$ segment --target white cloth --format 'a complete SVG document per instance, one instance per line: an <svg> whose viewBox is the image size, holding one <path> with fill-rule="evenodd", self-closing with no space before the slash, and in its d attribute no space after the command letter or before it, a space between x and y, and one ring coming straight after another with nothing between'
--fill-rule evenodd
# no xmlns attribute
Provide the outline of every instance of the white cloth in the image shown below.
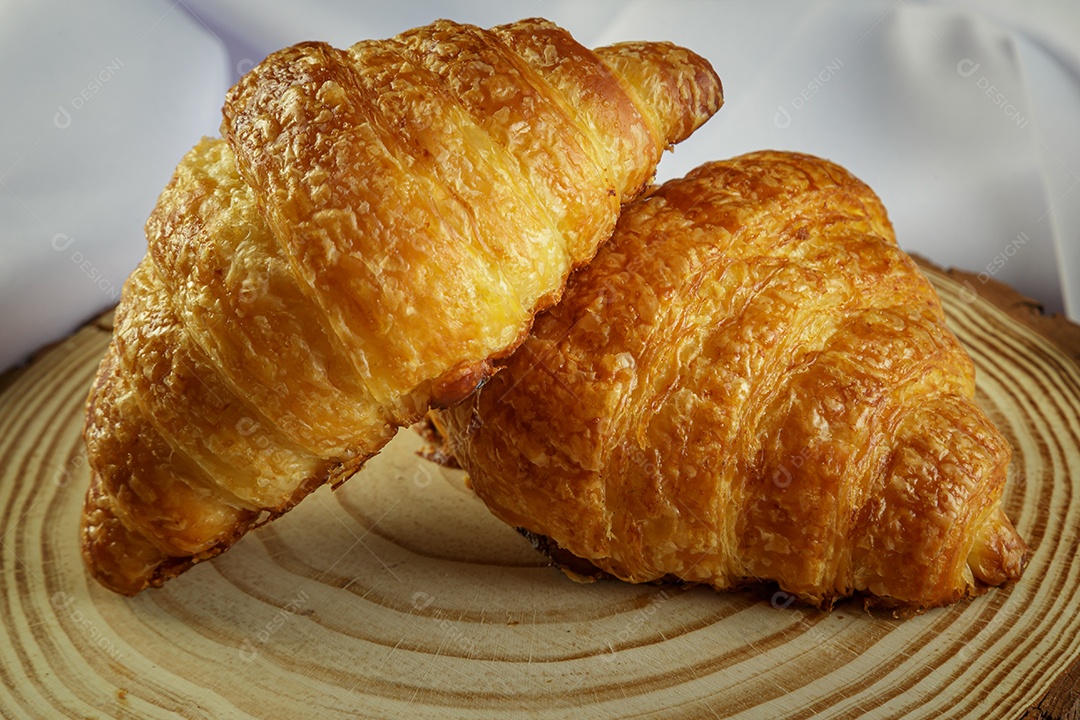
<svg viewBox="0 0 1080 720"><path fill-rule="evenodd" d="M115 302L123 280L146 250L141 225L180 156L204 134L216 134L224 91L237 77L272 50L303 40L320 39L342 47L362 38L385 37L443 16L487 26L531 15L548 16L590 47L626 39L671 39L708 57L723 79L727 103L715 118L663 160L657 179L674 178L701 163L755 149L778 148L815 153L839 162L875 188L891 213L902 246L936 261L1008 283L1057 312L1067 306L1073 319L1080 317L1080 130L1080 6L1074 3L950 2L828 0L814 3L786 0L764 3L675 0L622 3L559 0L433 3L288 2L281 0L106 2L83 5L10 0L0 6L0 56L12 70L0 79L0 95L18 107L5 113L0 149L0 370Z"/></svg>
<svg viewBox="0 0 1080 720"><path fill-rule="evenodd" d="M123 281L145 253L144 222L181 155L202 135L217 132L221 96L228 81L225 48L178 6L143 2L45 3L22 1L0 3L0 65L9 69L0 78L0 98L4 99L0 154L0 370L22 360L35 349L62 336L118 300Z"/></svg>

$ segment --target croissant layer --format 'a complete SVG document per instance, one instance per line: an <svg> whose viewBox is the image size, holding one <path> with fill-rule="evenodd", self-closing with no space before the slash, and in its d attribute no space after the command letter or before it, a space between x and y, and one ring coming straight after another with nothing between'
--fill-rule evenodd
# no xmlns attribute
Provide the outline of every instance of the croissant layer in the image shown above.
<svg viewBox="0 0 1080 720"><path fill-rule="evenodd" d="M913 261L897 247L884 207L871 190L840 167L817 158L790 153L761 152L707 165L662 186L624 209L615 233L590 266L573 276L561 304L537 318L533 334L471 401L438 414L453 453L469 473L474 489L496 515L626 581L647 582L671 576L724 589L766 580L817 606L860 592L878 604L925 609L1018 578L1028 551L1000 506L1011 449L975 402L974 364L946 325L940 301Z"/></svg>
<svg viewBox="0 0 1080 720"><path fill-rule="evenodd" d="M361 42L347 49L307 42L274 53L239 80L226 97L221 139L205 139L183 158L147 223L148 254L125 285L113 339L88 400L85 434L92 476L82 525L84 556L94 576L112 590L133 594L225 549L253 526L282 513L323 482L339 483L431 405L447 406L466 397L527 334L535 312L556 302L571 270L589 261L614 226L621 206L646 187L663 150L699 127L723 103L720 82L705 59L666 42L626 44L590 51L549 21L527 20L487 30L443 20L387 40Z"/></svg>

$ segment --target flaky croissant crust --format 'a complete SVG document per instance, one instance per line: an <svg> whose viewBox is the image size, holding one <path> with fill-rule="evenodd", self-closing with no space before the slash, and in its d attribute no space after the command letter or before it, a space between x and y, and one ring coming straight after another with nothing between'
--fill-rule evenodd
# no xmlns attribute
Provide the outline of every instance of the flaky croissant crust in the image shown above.
<svg viewBox="0 0 1080 720"><path fill-rule="evenodd" d="M765 579L817 606L859 592L879 604L925 609L1019 577L1027 550L1000 506L1011 449L975 402L974 365L946 324L940 301L913 261L898 248L883 205L870 189L834 163L794 153L760 152L700 167L683 179L671 181L624 209L615 233L590 265L572 278L562 303L537 319L533 334L471 401L439 414L453 452L468 472L477 493L502 520L542 536L612 575L638 583L673 577L726 589Z"/></svg>
<svg viewBox="0 0 1080 720"><path fill-rule="evenodd" d="M706 60L668 43L626 43L590 52L546 20L528 20L487 30L443 20L387 40L361 42L346 50L309 42L274 53L241 79L226 97L221 139L205 139L183 159L147 223L149 253L125 285L114 337L89 396L85 434L92 477L82 522L84 559L97 579L114 590L132 594L226 548L251 527L283 512L323 482L340 482L432 404L448 405L466 396L527 333L535 312L557 300L570 270L588 261L613 229L620 206L647 186L662 151L703 123L722 103L720 82Z"/></svg>

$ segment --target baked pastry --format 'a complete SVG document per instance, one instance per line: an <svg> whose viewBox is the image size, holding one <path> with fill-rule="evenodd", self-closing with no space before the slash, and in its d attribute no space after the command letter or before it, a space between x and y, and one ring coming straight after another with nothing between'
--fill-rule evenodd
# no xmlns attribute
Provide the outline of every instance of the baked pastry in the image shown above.
<svg viewBox="0 0 1080 720"><path fill-rule="evenodd" d="M613 238L569 283L562 303L536 319L533 334L472 399L437 415L452 452L469 474L472 485L495 515L612 575L635 583L674 578L726 589L765 580L813 605L828 607L836 600L859 592L872 604L918 609L945 604L1020 577L1028 550L1001 508L1011 448L975 402L974 365L946 324L940 301L913 261L899 249L882 203L869 188L837 165L804 154L760 152L706 165L663 185L624 209Z"/></svg>
<svg viewBox="0 0 1080 720"><path fill-rule="evenodd" d="M93 575L110 589L132 595L224 550L251 528L282 513L322 483L340 483L431 405L448 405L465 397L490 373L492 359L511 351L528 333L534 313L557 300L570 270L587 262L613 229L621 205L648 186L662 151L684 138L713 114L722 102L721 84L705 59L668 43L627 43L589 51L551 22L528 20L487 30L443 20L387 40L361 42L346 50L310 42L277 51L239 80L226 97L221 139L204 139L182 160L146 225L149 253L125 285L114 336L88 399L85 436L92 477L82 521L84 557Z"/></svg>

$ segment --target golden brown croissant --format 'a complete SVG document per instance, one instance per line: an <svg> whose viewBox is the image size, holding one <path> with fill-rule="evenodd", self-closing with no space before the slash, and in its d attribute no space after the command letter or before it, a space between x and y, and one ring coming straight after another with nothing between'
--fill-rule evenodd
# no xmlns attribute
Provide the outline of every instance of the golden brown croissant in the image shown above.
<svg viewBox="0 0 1080 720"><path fill-rule="evenodd" d="M646 582L670 576L725 589L764 579L812 604L831 606L833 600L859 592L875 603L916 609L939 605L1020 576L1027 549L1001 508L1001 500L1011 449L974 401L974 365L946 325L939 299L911 259L897 247L884 207L870 189L835 164L804 155L764 151L700 167L684 179L671 181L624 209L615 233L589 266L571 278L562 303L536 319L533 334L471 400L438 414L451 449L494 514L627 581Z"/></svg>
<svg viewBox="0 0 1080 720"><path fill-rule="evenodd" d="M446 405L465 397L489 373L492 359L507 353L525 337L536 312L557 300L570 270L588 261L613 229L620 206L648 185L662 152L706 121L722 102L720 82L706 60L667 43L625 43L590 52L551 22L529 20L487 30L443 20L384 41L361 42L346 50L309 42L273 54L241 79L226 97L221 139L205 139L182 160L147 223L149 253L125 286L113 340L88 399L85 435L92 475L83 518L83 550L92 573L107 587L130 595L225 549L250 528L286 511L319 484L343 481L391 438L396 428L417 420L432 403Z"/></svg>

